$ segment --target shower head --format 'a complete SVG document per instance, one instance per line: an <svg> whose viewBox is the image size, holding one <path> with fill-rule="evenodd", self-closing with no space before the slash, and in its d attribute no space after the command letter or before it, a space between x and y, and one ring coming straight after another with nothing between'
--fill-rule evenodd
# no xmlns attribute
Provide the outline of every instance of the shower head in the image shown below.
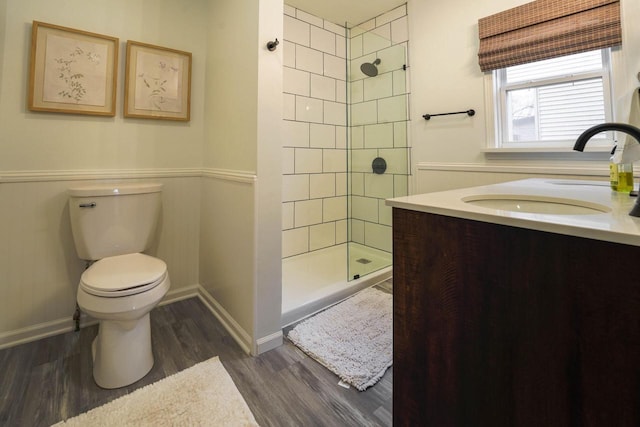
<svg viewBox="0 0 640 427"><path fill-rule="evenodd" d="M377 65L382 61L378 58L372 63L363 63L360 67L361 71L366 75L370 77L375 77L378 73Z"/></svg>

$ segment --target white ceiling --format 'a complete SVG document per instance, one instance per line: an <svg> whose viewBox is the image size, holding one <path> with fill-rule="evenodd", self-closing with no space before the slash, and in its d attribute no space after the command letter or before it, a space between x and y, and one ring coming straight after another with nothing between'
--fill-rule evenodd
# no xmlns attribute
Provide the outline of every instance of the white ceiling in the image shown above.
<svg viewBox="0 0 640 427"><path fill-rule="evenodd" d="M285 0L285 3L289 5L311 14L325 19L331 22L342 25L347 22L349 27L365 22L402 4L406 3L406 0Z"/></svg>

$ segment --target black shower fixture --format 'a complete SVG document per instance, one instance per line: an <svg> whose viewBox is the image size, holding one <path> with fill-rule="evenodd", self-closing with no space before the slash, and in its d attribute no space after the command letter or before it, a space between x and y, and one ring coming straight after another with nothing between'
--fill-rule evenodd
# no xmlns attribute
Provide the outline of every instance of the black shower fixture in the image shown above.
<svg viewBox="0 0 640 427"><path fill-rule="evenodd" d="M377 65L381 63L381 62L380 58L378 58L372 63L363 63L360 67L361 71L366 75L370 77L375 77L378 73Z"/></svg>

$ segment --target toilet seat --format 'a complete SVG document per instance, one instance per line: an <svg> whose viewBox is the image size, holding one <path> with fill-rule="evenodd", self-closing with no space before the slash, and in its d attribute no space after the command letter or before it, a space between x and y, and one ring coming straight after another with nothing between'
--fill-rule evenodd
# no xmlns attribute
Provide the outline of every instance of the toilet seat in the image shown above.
<svg viewBox="0 0 640 427"><path fill-rule="evenodd" d="M111 298L129 296L145 292L154 288L164 281L167 275L167 268L164 261L141 253L135 253L104 258L91 265L81 276L80 285L87 293L97 296Z"/></svg>

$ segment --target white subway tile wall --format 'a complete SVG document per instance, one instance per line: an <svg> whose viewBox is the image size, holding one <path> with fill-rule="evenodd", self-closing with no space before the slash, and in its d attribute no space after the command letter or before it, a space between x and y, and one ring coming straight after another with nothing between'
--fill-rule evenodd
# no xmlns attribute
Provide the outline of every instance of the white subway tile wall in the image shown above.
<svg viewBox="0 0 640 427"><path fill-rule="evenodd" d="M324 200L323 209L323 217L328 221L337 221L345 218L347 213L347 199L345 195L340 197L336 197L328 198Z"/></svg>
<svg viewBox="0 0 640 427"><path fill-rule="evenodd" d="M392 73L384 73L386 74L381 74L375 78L363 79L363 92L364 100L367 101L374 99L379 99L391 97L393 94L393 84Z"/></svg>
<svg viewBox="0 0 640 427"><path fill-rule="evenodd" d="M347 147L347 131L346 127L342 127L336 126L335 129L335 148L340 149L346 149Z"/></svg>
<svg viewBox="0 0 640 427"><path fill-rule="evenodd" d="M323 219L323 212L322 207L323 203L323 199L309 199L311 200L306 200L295 202L294 210L294 227L302 227L310 225L322 223Z"/></svg>
<svg viewBox="0 0 640 427"><path fill-rule="evenodd" d="M336 127L331 125L319 124L310 124L310 147L323 148L336 148Z"/></svg>
<svg viewBox="0 0 640 427"><path fill-rule="evenodd" d="M350 162L351 170L350 237L353 241L388 252L392 251L391 209L384 204L386 198L408 195L409 151L407 137L407 128L409 117L408 103L409 89L406 65L408 44L407 17L407 6L402 5L350 30L350 56L348 61L350 93L351 131ZM377 65L378 74L374 77L366 76L359 67L364 63L372 63L378 59L381 61ZM385 173L380 175L372 173L372 162L377 157L383 158L387 166Z"/></svg>
<svg viewBox="0 0 640 427"><path fill-rule="evenodd" d="M284 20L284 106L283 175L283 258L335 245L346 241L346 140L346 41L344 28L290 6L286 6Z"/></svg>
<svg viewBox="0 0 640 427"><path fill-rule="evenodd" d="M283 137L284 147L309 147L310 143L309 134L309 123L292 121L285 121L283 128Z"/></svg>
<svg viewBox="0 0 640 427"><path fill-rule="evenodd" d="M283 116L284 120L283 145L283 258L343 243L351 240L391 252L391 209L385 206L384 198L406 195L409 156L407 139L408 87L404 68L408 38L406 5L401 6L349 30L286 4L284 8L283 73ZM378 77L368 77L359 70L362 62L371 62L381 58ZM387 162L387 172L383 175L372 174L371 162L377 157L384 157ZM351 129L347 127L347 112L349 108ZM353 173L348 173L347 163L352 167Z"/></svg>
<svg viewBox="0 0 640 427"><path fill-rule="evenodd" d="M365 54L378 51L390 46L391 45L390 36L390 25L386 25L384 26L365 33L362 36L362 44L363 54ZM387 31L381 31L385 29Z"/></svg>
<svg viewBox="0 0 640 427"><path fill-rule="evenodd" d="M283 23L284 27L284 39L291 42L297 44L295 45L309 46L310 42L310 25L307 23L299 19L285 15Z"/></svg>
<svg viewBox="0 0 640 427"><path fill-rule="evenodd" d="M406 23L406 7L398 7L386 13L375 18L376 24L378 27L388 23L393 22L400 19L404 19Z"/></svg>
<svg viewBox="0 0 640 427"><path fill-rule="evenodd" d="M311 45L320 51L328 53L332 55L336 55L336 34L330 31L314 26L312 26L310 35L311 41Z"/></svg>
<svg viewBox="0 0 640 427"><path fill-rule="evenodd" d="M295 120L295 95L286 93L283 93L283 119L286 121L290 121Z"/></svg>
<svg viewBox="0 0 640 427"><path fill-rule="evenodd" d="M291 68L286 68L285 66L283 74L283 88L286 93L299 95L306 96L310 96L310 86L309 73L308 73Z"/></svg>
<svg viewBox="0 0 640 427"><path fill-rule="evenodd" d="M321 198L334 197L336 194L336 174L314 174L310 176L310 198Z"/></svg>
<svg viewBox="0 0 640 427"><path fill-rule="evenodd" d="M335 222L331 222L309 227L309 233L310 251L324 248L335 245L336 240L335 235Z"/></svg>
<svg viewBox="0 0 640 427"><path fill-rule="evenodd" d="M322 52L314 49L308 48L297 44L295 52L296 56L295 61L296 69L311 72L322 69L323 65L323 56Z"/></svg>
<svg viewBox="0 0 640 427"><path fill-rule="evenodd" d="M324 101L324 119L325 123L341 126L346 126L345 106L344 103L341 103L329 101Z"/></svg>
<svg viewBox="0 0 640 427"><path fill-rule="evenodd" d="M295 228L283 231L283 239L282 237L283 246L282 253L283 257L288 257L299 254L304 253L309 251L309 234L308 227L301 228Z"/></svg>
<svg viewBox="0 0 640 427"><path fill-rule="evenodd" d="M310 190L309 181L309 174L300 174L298 175L283 175L283 202L309 199Z"/></svg>
<svg viewBox="0 0 640 427"><path fill-rule="evenodd" d="M341 244L347 242L347 220L339 220L341 221L336 221L336 245Z"/></svg>
<svg viewBox="0 0 640 427"><path fill-rule="evenodd" d="M402 95L379 99L378 102L378 116L377 118L378 122L396 122L405 120L407 113L407 99L406 95Z"/></svg>
<svg viewBox="0 0 640 427"><path fill-rule="evenodd" d="M328 54L324 54L324 65L323 69L324 75L340 80L344 81L346 80L345 59L340 57Z"/></svg>
<svg viewBox="0 0 640 427"><path fill-rule="evenodd" d="M283 214L282 223L282 230L286 230L294 228L294 203L290 202L284 202L282 210Z"/></svg>
<svg viewBox="0 0 640 427"><path fill-rule="evenodd" d="M285 17L286 15L290 16L295 17L296 13L296 9L293 7L286 4L284 4L284 9L283 9Z"/></svg>
<svg viewBox="0 0 640 427"><path fill-rule="evenodd" d="M396 44L397 43L402 43L408 41L408 34L407 17L405 16L401 18L391 22L391 31L392 43Z"/></svg>
<svg viewBox="0 0 640 427"><path fill-rule="evenodd" d="M323 100L311 98L308 97L296 96L296 120L304 122L308 122L323 123Z"/></svg>
<svg viewBox="0 0 640 427"><path fill-rule="evenodd" d="M295 173L295 148L288 148L284 147L282 151L283 173L286 175Z"/></svg>
<svg viewBox="0 0 640 427"><path fill-rule="evenodd" d="M306 174L323 173L323 149L312 149L300 148L295 150L295 174Z"/></svg>
<svg viewBox="0 0 640 427"><path fill-rule="evenodd" d="M310 96L315 98L319 98L325 100L336 101L336 80L332 78L311 74L311 91Z"/></svg>

